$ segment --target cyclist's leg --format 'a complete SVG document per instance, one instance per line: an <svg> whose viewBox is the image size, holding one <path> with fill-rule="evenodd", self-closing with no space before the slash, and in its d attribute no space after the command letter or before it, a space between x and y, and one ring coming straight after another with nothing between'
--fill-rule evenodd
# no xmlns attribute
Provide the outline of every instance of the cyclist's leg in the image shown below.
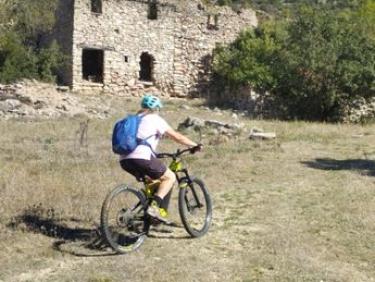
<svg viewBox="0 0 375 282"><path fill-rule="evenodd" d="M160 220L164 221L164 216L160 214L160 208L167 210L172 187L176 179L175 174L162 163L159 159L155 158L151 158L151 160L137 159L128 159L121 161L122 168L136 177L142 176L146 175L152 179L157 180L158 178L161 182L157 191L154 195L154 199L152 203L148 212L152 216L157 218Z"/></svg>
<svg viewBox="0 0 375 282"><path fill-rule="evenodd" d="M172 188L175 181L176 181L176 177L174 173L169 169L167 169L164 174L160 177L160 180L161 182L157 192L154 194L156 195L163 199L168 195Z"/></svg>
<svg viewBox="0 0 375 282"><path fill-rule="evenodd" d="M172 192L172 188L168 193L163 199L160 207L167 211L168 211L170 199L171 199Z"/></svg>
<svg viewBox="0 0 375 282"><path fill-rule="evenodd" d="M158 189L154 195L154 199L151 204L147 212L151 216L157 218L162 221L167 222L166 219L169 200L171 193L172 188L176 178L175 174L162 163L159 159L154 158L150 160L150 165L148 170L147 175L153 179L160 179L160 184Z"/></svg>

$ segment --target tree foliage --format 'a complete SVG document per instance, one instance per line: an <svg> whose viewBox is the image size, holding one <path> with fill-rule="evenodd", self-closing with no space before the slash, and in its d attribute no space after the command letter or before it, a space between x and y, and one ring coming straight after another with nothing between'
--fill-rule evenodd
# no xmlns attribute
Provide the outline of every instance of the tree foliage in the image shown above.
<svg viewBox="0 0 375 282"><path fill-rule="evenodd" d="M47 44L43 40L53 29L55 22L55 16L54 12L57 7L57 0L7 0L0 3L0 82L7 83L15 81L22 78L33 78L51 81L55 79L54 72L63 62L63 58L56 42L51 42Z"/></svg>
<svg viewBox="0 0 375 282"><path fill-rule="evenodd" d="M337 119L343 109L356 97L375 97L375 42L372 29L374 21L370 18L374 15L370 13L368 18L363 19L364 7L353 11L337 12L330 9L315 8L310 6L302 6L292 21L280 21L263 24L254 31L248 31L240 35L234 43L227 47L222 47L216 51L214 70L219 80L235 89L240 86L247 85L253 88L260 93L269 93L277 102L279 109L286 118L300 118L312 120L332 120ZM372 6L372 1L362 4Z"/></svg>
<svg viewBox="0 0 375 282"><path fill-rule="evenodd" d="M256 9L262 10L272 14L277 14L284 9L298 10L299 5L307 5L332 9L351 9L356 8L362 5L367 0L342 0L338 1L324 0L206 0L205 3L213 5L211 4L222 6L230 6L236 9L244 7L250 7Z"/></svg>

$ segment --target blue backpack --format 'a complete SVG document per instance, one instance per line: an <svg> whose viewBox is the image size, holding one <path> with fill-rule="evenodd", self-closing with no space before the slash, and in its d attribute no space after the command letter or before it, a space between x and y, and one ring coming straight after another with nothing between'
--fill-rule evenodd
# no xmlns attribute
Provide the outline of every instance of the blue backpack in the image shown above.
<svg viewBox="0 0 375 282"><path fill-rule="evenodd" d="M114 127L112 138L112 149L115 154L123 155L127 155L134 151L138 145L147 145L152 149L150 144L146 141L149 137L144 140L137 138L137 134L140 122L143 116L137 115L128 115L127 117L121 120L117 121Z"/></svg>

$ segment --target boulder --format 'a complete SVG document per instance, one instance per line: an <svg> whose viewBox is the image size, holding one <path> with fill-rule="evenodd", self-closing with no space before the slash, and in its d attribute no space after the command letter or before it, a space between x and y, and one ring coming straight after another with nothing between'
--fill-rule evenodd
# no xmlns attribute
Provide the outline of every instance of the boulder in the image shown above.
<svg viewBox="0 0 375 282"><path fill-rule="evenodd" d="M268 140L275 139L276 137L276 133L274 132L263 132L263 130L255 127L256 128L252 128L250 132L249 139L254 140Z"/></svg>
<svg viewBox="0 0 375 282"><path fill-rule="evenodd" d="M186 120L179 124L178 129L178 130L193 129L197 131L201 131L203 130L211 134L216 135L226 135L231 136L239 134L243 127L239 124L230 124L214 120L204 120L194 117L188 117Z"/></svg>
<svg viewBox="0 0 375 282"><path fill-rule="evenodd" d="M178 130L191 129L197 130L200 129L205 126L205 122L202 120L198 118L192 117L188 117L185 121L179 124L178 129Z"/></svg>
<svg viewBox="0 0 375 282"><path fill-rule="evenodd" d="M182 104L184 105L180 105L179 108L186 110L190 110L190 107L188 105Z"/></svg>
<svg viewBox="0 0 375 282"><path fill-rule="evenodd" d="M15 99L8 99L4 101L1 101L0 104L0 111L6 112L13 111L21 107L21 105L22 105L20 101Z"/></svg>

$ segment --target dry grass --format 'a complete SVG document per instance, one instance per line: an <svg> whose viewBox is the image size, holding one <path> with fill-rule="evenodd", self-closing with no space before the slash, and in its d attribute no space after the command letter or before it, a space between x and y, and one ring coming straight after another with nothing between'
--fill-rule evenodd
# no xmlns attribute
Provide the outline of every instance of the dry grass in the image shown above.
<svg viewBox="0 0 375 282"><path fill-rule="evenodd" d="M278 133L277 141L257 142L247 140L246 133L236 139L206 147L203 153L188 158L189 168L198 176L204 179L212 195L214 203L214 224L207 236L193 240L186 238L187 234L182 228L167 228L155 230L139 251L123 256L108 256L111 252L106 249L89 248L88 242L95 237L102 201L108 191L121 182L134 183L133 179L122 172L110 150L110 139L113 121L122 115L120 105L124 105L126 111L136 110L136 105L132 99L113 99L113 106L119 114L111 120L91 120L89 124L87 146L79 144L80 119L29 122L15 121L0 122L0 230L0 281L263 281L375 281L375 148L375 126L338 125L296 122L260 121L240 119L248 129L255 126ZM230 112L216 113L202 109L198 102L191 102L191 110L180 109L181 100L168 102L163 115L175 126L189 115L233 122ZM171 208L173 220L179 221L175 198ZM176 147L167 140L162 146L162 150L171 150ZM204 136L203 142L215 144L215 136ZM360 138L352 137L356 134L363 134Z"/></svg>

